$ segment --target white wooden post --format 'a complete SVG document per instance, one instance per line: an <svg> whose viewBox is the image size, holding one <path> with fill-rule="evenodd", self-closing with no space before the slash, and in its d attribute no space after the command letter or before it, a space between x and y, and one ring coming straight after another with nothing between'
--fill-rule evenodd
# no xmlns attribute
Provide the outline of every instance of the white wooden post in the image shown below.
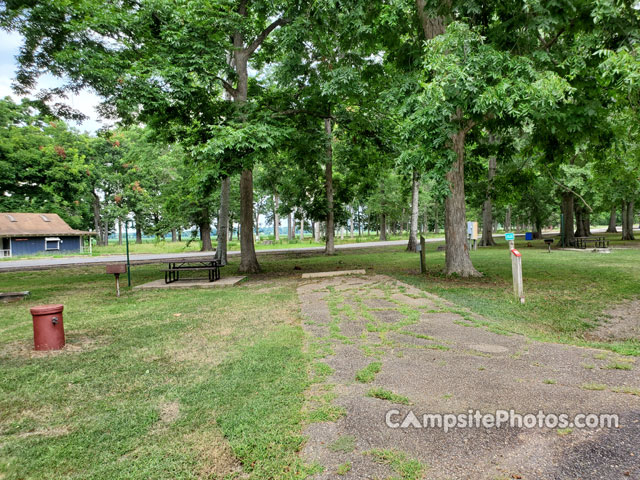
<svg viewBox="0 0 640 480"><path fill-rule="evenodd" d="M514 293L515 297L520 300L521 305L525 303L524 291L523 289L522 266L522 258L520 252L516 249L512 247L510 251L511 251L512 263L512 273L513 279ZM510 246L512 246L513 242L510 242Z"/></svg>
<svg viewBox="0 0 640 480"><path fill-rule="evenodd" d="M514 233L506 233L505 238L508 242L510 252L512 261L512 271L514 294L521 304L525 304L525 299L523 287L521 253L515 248Z"/></svg>

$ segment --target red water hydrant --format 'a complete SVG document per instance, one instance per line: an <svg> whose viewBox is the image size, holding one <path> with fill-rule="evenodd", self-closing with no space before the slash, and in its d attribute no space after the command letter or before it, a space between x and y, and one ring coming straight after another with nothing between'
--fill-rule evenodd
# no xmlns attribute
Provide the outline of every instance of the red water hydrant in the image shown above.
<svg viewBox="0 0 640 480"><path fill-rule="evenodd" d="M30 309L33 319L34 341L35 350L55 350L63 348L65 344L65 338L62 313L64 306L60 304L53 304L34 307Z"/></svg>

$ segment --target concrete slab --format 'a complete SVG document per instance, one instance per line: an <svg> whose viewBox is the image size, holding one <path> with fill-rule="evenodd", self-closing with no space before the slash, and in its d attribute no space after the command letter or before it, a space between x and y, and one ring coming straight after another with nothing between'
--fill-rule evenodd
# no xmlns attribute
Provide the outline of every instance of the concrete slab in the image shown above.
<svg viewBox="0 0 640 480"><path fill-rule="evenodd" d="M332 375L313 387L317 392L333 392L329 404L344 409L344 415L334 421L309 424L303 433L308 437L301 453L305 460L323 465L326 470L309 478L316 480L387 478L400 472L382 471L371 450L394 449L428 466L424 479L445 480L543 479L547 480L640 478L640 431L638 397L624 391L635 392L640 384L640 369L630 361L628 370L607 368L621 357L614 353L584 347L538 342L516 334L502 335L466 322L447 301L380 274L358 277L337 277L299 283L298 291L304 328L312 342L322 345L323 361L333 369ZM394 428L385 421L389 412L399 412L397 419L404 419L411 410L419 423L424 414L467 414L470 410L486 413L512 409L519 414L567 414L569 419L578 414L618 414L620 428L570 429L563 431L548 425L531 429L508 424L493 429L469 424L447 431L432 424L422 428ZM380 363L380 370L369 384L356 382L356 373L375 361ZM372 387L406 397L411 405L368 396ZM345 436L353 437L353 449L345 451L333 447ZM398 300L398 304L383 310L375 299ZM336 472L347 461L353 468L343 476ZM433 305L428 312L416 301L423 297ZM348 316L341 306L350 305L352 312ZM625 311L637 311L638 307L630 304ZM393 462L384 462L393 469Z"/></svg>
<svg viewBox="0 0 640 480"><path fill-rule="evenodd" d="M193 288L217 288L233 286L243 281L246 277L244 276L233 276L231 277L224 277L219 280L212 282L202 279L189 279L181 280L167 284L165 283L164 279L160 279L141 285L135 286L134 289L170 289Z"/></svg>
<svg viewBox="0 0 640 480"><path fill-rule="evenodd" d="M362 275L366 274L366 270L362 269L356 270L348 270L338 271L320 272L308 273L302 274L302 279L313 278L330 277L352 275Z"/></svg>

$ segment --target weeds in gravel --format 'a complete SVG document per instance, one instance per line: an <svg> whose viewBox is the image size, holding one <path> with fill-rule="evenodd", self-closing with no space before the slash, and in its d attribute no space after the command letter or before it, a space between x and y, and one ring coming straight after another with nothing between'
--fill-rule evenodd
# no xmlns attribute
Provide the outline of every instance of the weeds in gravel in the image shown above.
<svg viewBox="0 0 640 480"><path fill-rule="evenodd" d="M410 405L411 403L408 398L408 397L396 394L388 390L381 388L372 388L367 392L366 396L380 399L389 401L395 403L407 405Z"/></svg>
<svg viewBox="0 0 640 480"><path fill-rule="evenodd" d="M427 466L416 460L410 458L403 452L397 450L385 449L378 449L366 452L366 454L371 455L377 463L388 465L399 475L401 480L419 480L424 479Z"/></svg>
<svg viewBox="0 0 640 480"><path fill-rule="evenodd" d="M375 379L375 375L380 372L382 366L381 362L372 362L367 366L357 372L355 378L357 382L364 383L371 383Z"/></svg>
<svg viewBox="0 0 640 480"><path fill-rule="evenodd" d="M328 446L329 450L335 452L350 453L354 451L356 447L356 438L352 435L342 435Z"/></svg>

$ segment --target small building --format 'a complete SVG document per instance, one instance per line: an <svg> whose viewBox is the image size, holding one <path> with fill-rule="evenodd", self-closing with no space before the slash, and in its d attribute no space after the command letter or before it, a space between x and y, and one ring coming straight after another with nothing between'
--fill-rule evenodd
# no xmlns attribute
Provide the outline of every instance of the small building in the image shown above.
<svg viewBox="0 0 640 480"><path fill-rule="evenodd" d="M0 257L6 257L53 253L67 253L82 252L84 236L94 235L93 232L74 230L57 214L23 213L0 213Z"/></svg>

